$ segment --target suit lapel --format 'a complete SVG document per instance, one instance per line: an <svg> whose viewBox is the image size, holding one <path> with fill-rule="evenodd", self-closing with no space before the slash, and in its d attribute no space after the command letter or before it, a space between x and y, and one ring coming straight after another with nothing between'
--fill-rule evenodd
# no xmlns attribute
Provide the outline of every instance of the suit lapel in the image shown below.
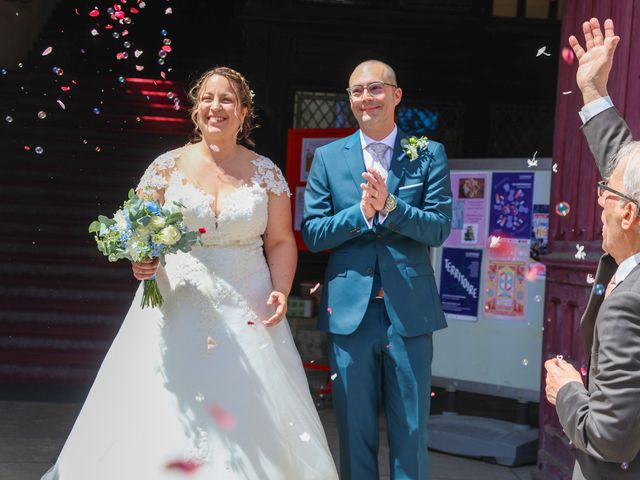
<svg viewBox="0 0 640 480"><path fill-rule="evenodd" d="M403 176L405 167L408 160L406 155L401 146L402 139L408 137L405 133L399 129L398 129L394 146L393 155L389 167L387 179L387 188L390 194L396 194L398 187Z"/></svg>
<svg viewBox="0 0 640 480"><path fill-rule="evenodd" d="M594 336L595 322L600 308L604 300L604 294L597 295L592 289L591 294L580 323L580 327L585 349L585 353L590 356ZM605 286L609 283L617 268L615 260L609 254L604 254L600 259L595 278L595 284L599 283Z"/></svg>
<svg viewBox="0 0 640 480"><path fill-rule="evenodd" d="M360 191L360 184L364 182L362 175L365 170L365 166L360 139L360 131L358 130L347 139L344 148L345 159L355 184L356 188Z"/></svg>

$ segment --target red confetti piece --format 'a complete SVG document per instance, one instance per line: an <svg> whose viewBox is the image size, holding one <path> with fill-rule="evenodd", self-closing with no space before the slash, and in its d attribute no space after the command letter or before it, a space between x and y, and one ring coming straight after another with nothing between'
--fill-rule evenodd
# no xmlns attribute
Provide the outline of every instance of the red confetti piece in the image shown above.
<svg viewBox="0 0 640 480"><path fill-rule="evenodd" d="M575 58L573 50L569 48L566 47L562 49L562 57L565 62L566 63L570 65L572 64Z"/></svg>
<svg viewBox="0 0 640 480"><path fill-rule="evenodd" d="M208 407L209 413L214 419L220 428L225 431L230 431L234 429L236 425L235 418L229 413L217 404L213 404Z"/></svg>
<svg viewBox="0 0 640 480"><path fill-rule="evenodd" d="M206 228L202 227L200 227L198 231L200 232L198 233L205 234L206 232Z"/></svg>
<svg viewBox="0 0 640 480"><path fill-rule="evenodd" d="M255 325L255 322L251 321L247 321L247 324L250 325Z"/></svg>
<svg viewBox="0 0 640 480"><path fill-rule="evenodd" d="M70 87L68 86L62 86L60 87L62 91L66 92L70 90Z"/></svg>
<svg viewBox="0 0 640 480"><path fill-rule="evenodd" d="M121 60L125 58L125 54L122 52L118 52L116 55L116 59L119 60Z"/></svg>
<svg viewBox="0 0 640 480"><path fill-rule="evenodd" d="M105 27L105 29L110 30L108 29L113 29L113 26L109 24L108 23Z"/></svg>
<svg viewBox="0 0 640 480"><path fill-rule="evenodd" d="M192 473L196 471L202 465L199 461L191 459L193 460L182 460L171 462L166 465L166 468L170 470L178 470L185 473Z"/></svg>
<svg viewBox="0 0 640 480"><path fill-rule="evenodd" d="M89 16L94 17L100 16L99 15L99 10L97 9L95 9L89 12Z"/></svg>
<svg viewBox="0 0 640 480"><path fill-rule="evenodd" d="M122 19L126 16L124 11L118 11L113 15L118 19Z"/></svg>
<svg viewBox="0 0 640 480"><path fill-rule="evenodd" d="M580 371L581 371L582 376L586 376L587 374L587 369L586 371L585 367L581 367Z"/></svg>
<svg viewBox="0 0 640 480"><path fill-rule="evenodd" d="M53 50L54 49L50 46L43 51L41 55L44 56L46 56L50 54Z"/></svg>
<svg viewBox="0 0 640 480"><path fill-rule="evenodd" d="M171 52L172 50L171 46L167 45L163 45L162 48L162 50L167 52Z"/></svg>
<svg viewBox="0 0 640 480"><path fill-rule="evenodd" d="M30 151L31 148L29 147L31 146L25 145L24 148L25 151Z"/></svg>
<svg viewBox="0 0 640 480"><path fill-rule="evenodd" d="M133 7L131 8L130 9L130 13L135 14L139 13L139 10L134 7Z"/></svg>

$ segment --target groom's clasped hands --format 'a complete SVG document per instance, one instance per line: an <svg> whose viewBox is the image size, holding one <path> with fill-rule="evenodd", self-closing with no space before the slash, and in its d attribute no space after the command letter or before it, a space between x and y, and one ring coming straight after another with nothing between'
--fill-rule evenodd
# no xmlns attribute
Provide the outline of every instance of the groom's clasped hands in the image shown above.
<svg viewBox="0 0 640 480"><path fill-rule="evenodd" d="M368 183L361 183L360 186L362 190L361 208L366 218L370 220L378 212L383 209L386 200L388 196L388 192L386 184L386 178L382 176L380 172L373 168L369 168L361 175Z"/></svg>

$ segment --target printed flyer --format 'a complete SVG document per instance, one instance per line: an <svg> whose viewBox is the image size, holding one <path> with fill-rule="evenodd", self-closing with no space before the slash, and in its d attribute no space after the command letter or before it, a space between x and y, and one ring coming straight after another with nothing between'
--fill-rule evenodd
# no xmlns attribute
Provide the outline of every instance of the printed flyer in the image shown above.
<svg viewBox="0 0 640 480"><path fill-rule="evenodd" d="M525 319L527 276L529 270L527 261L493 258L488 261L485 285L485 291L484 312L485 316L496 316L517 319Z"/></svg>
<svg viewBox="0 0 640 480"><path fill-rule="evenodd" d="M456 246L481 248L484 244L486 239L486 199L488 183L488 173L468 172L466 173L451 173L451 180L453 200L452 230L444 245L449 246Z"/></svg>
<svg viewBox="0 0 640 480"><path fill-rule="evenodd" d="M495 235L509 238L530 239L531 234L534 176L533 172L493 172L492 177L492 186L489 231L490 235Z"/></svg>
<svg viewBox="0 0 640 480"><path fill-rule="evenodd" d="M443 248L440 281L440 296L443 310L447 319L470 321L477 321L478 317L479 292L480 284L480 271L482 260L482 250L450 248Z"/></svg>

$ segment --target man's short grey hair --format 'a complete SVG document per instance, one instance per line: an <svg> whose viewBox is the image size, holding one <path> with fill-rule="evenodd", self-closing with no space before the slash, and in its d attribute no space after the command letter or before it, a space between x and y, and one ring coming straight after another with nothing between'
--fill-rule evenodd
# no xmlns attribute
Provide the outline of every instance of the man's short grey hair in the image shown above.
<svg viewBox="0 0 640 480"><path fill-rule="evenodd" d="M640 202L640 141L631 141L624 145L618 152L615 157L615 164L616 168L621 162L627 162L623 176L624 193L636 200Z"/></svg>

